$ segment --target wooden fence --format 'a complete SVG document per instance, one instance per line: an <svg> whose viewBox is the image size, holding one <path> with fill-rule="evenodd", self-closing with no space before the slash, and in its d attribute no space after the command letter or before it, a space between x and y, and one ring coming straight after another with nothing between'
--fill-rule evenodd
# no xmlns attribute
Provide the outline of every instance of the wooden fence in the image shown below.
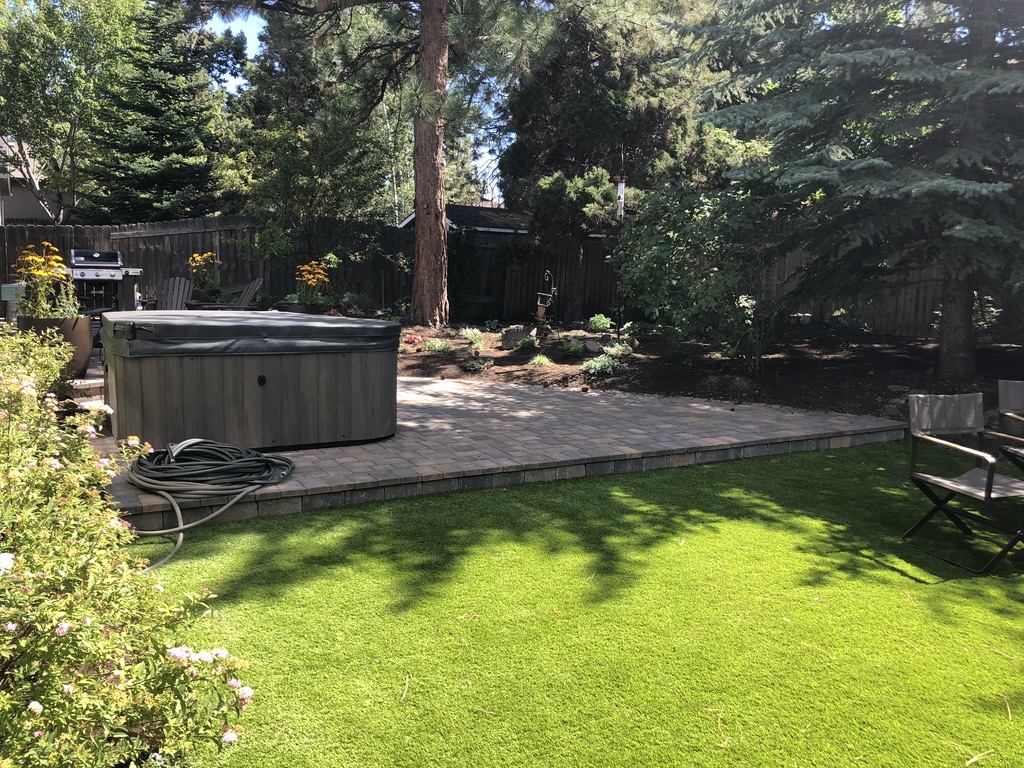
<svg viewBox="0 0 1024 768"><path fill-rule="evenodd" d="M222 263L221 284L227 287L241 286L256 277L264 278L264 292L275 299L295 291L295 271L299 258L267 264L252 257L258 222L242 217L217 217L172 222L114 226L63 226L23 225L0 227L0 254L3 258L4 282L14 282L14 263L24 246L50 241L66 255L71 248L122 251L126 266L142 268L141 292L152 297L158 284L170 276L189 276L188 258L192 253L214 252ZM449 278L453 320L460 322L480 322L493 318L509 321L525 320L536 312L537 293L556 288L560 297L566 297L570 279L584 281L584 315L615 313L617 276L607 257L610 243L594 238L587 242L582 272L566 257L540 257L531 252L524 237L491 233L453 233L450 242ZM825 300L808 303L801 311L821 320L841 310L877 333L917 337L933 337L940 286L934 274L922 273L864 299L843 301ZM408 299L412 283L408 267L413 261L413 231L388 228L367 235L366 255L344 259L332 275L333 293L358 295L373 308L395 308ZM804 263L798 254L780 264L778 276L782 281ZM557 297L552 312L559 317Z"/></svg>

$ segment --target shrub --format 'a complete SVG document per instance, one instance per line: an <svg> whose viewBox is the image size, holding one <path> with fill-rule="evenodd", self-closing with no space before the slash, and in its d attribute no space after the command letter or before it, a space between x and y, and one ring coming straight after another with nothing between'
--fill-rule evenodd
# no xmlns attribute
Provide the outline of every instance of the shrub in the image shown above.
<svg viewBox="0 0 1024 768"><path fill-rule="evenodd" d="M471 347L478 348L482 345L483 335L479 329L470 327L465 327L460 330L460 336L466 340Z"/></svg>
<svg viewBox="0 0 1024 768"><path fill-rule="evenodd" d="M585 342L576 340L566 339L562 341L562 350L564 355L568 357L582 357L585 352Z"/></svg>
<svg viewBox="0 0 1024 768"><path fill-rule="evenodd" d="M339 305L344 309L366 314L375 311L377 303L373 298L365 294L352 292L345 292L339 300Z"/></svg>
<svg viewBox="0 0 1024 768"><path fill-rule="evenodd" d="M538 347L538 339L534 336L525 336L517 341L515 345L515 349L520 351L524 350L535 349Z"/></svg>
<svg viewBox="0 0 1024 768"><path fill-rule="evenodd" d="M640 339L650 336L654 332L655 328L654 324L648 322L636 321L629 321L622 326L622 332L629 336Z"/></svg>
<svg viewBox="0 0 1024 768"><path fill-rule="evenodd" d="M601 332L608 331L612 326L612 320L603 314L596 314L587 320L587 330L594 332Z"/></svg>
<svg viewBox="0 0 1024 768"><path fill-rule="evenodd" d="M616 344L604 347L603 352L606 355L615 358L621 358L631 355L633 351L629 344L621 343Z"/></svg>
<svg viewBox="0 0 1024 768"><path fill-rule="evenodd" d="M462 369L469 373L479 373L483 371L492 364L492 360L486 358L472 357L465 360L461 363Z"/></svg>
<svg viewBox="0 0 1024 768"><path fill-rule="evenodd" d="M422 347L425 351L433 353L449 353L453 348L445 341L438 339L427 339L422 343Z"/></svg>
<svg viewBox="0 0 1024 768"><path fill-rule="evenodd" d="M185 631L208 610L200 597L190 597L181 605L165 600L155 579L128 549L132 531L110 507L102 491L116 471L117 461L94 451L90 442L104 414L99 410L60 417L60 402L45 389L70 357L70 348L52 338L0 330L0 559L0 766L115 766L171 764L179 761L191 745L203 739L228 743L238 738L232 723L253 694L235 677L244 664L223 650L195 652L185 644ZM142 448L130 438L126 456Z"/></svg>
<svg viewBox="0 0 1024 768"><path fill-rule="evenodd" d="M545 354L537 354L528 361L528 365L541 367L544 366L550 366L554 364Z"/></svg>
<svg viewBox="0 0 1024 768"><path fill-rule="evenodd" d="M620 361L616 358L602 353L602 355L587 361L580 367L584 374L598 377L610 375L619 367Z"/></svg>

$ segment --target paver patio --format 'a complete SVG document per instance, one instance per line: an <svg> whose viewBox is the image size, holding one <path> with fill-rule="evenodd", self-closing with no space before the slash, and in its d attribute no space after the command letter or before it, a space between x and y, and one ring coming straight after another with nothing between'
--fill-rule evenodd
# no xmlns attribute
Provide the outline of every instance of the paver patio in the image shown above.
<svg viewBox="0 0 1024 768"><path fill-rule="evenodd" d="M234 520L418 495L614 473L642 471L746 457L842 447L904 438L905 424L873 417L801 411L771 406L499 384L468 379L452 380L400 378L398 389L398 430L394 437L374 443L279 452L295 461L295 473L282 483L261 489L222 515L221 520ZM121 476L111 486L113 498L137 526L148 528L171 524L170 506L164 498L133 487ZM182 502L188 520L204 517L227 499ZM101 449L113 450L113 441L108 438Z"/></svg>

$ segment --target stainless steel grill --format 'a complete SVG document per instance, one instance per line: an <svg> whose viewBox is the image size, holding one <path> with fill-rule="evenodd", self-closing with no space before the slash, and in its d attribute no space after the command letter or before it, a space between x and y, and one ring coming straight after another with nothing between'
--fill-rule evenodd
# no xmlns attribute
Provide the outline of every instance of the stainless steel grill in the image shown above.
<svg viewBox="0 0 1024 768"><path fill-rule="evenodd" d="M84 310L110 309L115 310L136 310L138 298L137 294L138 280L143 271L138 268L124 267L121 251L104 251L81 249L71 249L70 254L70 273L75 284L76 293Z"/></svg>

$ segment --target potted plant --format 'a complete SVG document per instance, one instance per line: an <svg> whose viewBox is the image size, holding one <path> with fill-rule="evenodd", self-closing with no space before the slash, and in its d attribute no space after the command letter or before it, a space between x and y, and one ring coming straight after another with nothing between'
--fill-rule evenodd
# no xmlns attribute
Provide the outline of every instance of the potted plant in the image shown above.
<svg viewBox="0 0 1024 768"><path fill-rule="evenodd" d="M188 262L191 273L191 277L194 288L192 299L198 301L212 301L219 297L220 277L218 267L223 264L212 251L201 253L193 253Z"/></svg>
<svg viewBox="0 0 1024 768"><path fill-rule="evenodd" d="M74 347L74 354L68 366L68 373L75 378L81 377L88 368L93 342L91 318L80 316L80 308L71 276L57 248L45 240L39 253L33 244L25 248L19 256L15 270L24 283L24 289L17 305L17 323L19 330L41 333L48 329L54 329L57 335Z"/></svg>
<svg viewBox="0 0 1024 768"><path fill-rule="evenodd" d="M331 297L325 294L325 289L331 283L326 270L330 264L325 260L314 260L299 266L296 272L296 281L297 289L296 293L285 296L283 300L275 305L275 309L294 312L319 313L328 309L333 303Z"/></svg>

